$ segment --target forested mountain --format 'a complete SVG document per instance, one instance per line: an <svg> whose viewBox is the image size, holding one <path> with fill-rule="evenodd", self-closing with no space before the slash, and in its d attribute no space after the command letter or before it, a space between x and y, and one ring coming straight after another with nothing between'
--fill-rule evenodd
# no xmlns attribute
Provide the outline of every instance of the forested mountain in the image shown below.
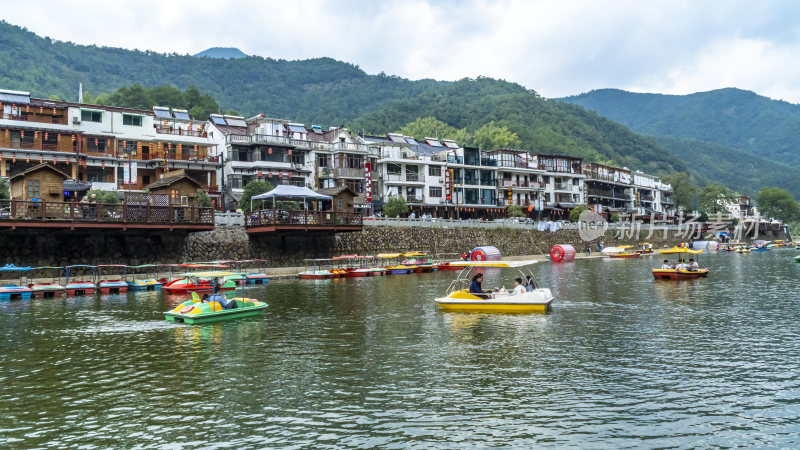
<svg viewBox="0 0 800 450"><path fill-rule="evenodd" d="M566 102L579 104L604 116L627 125L634 131L654 136L669 136L694 139L741 150L754 155L795 166L800 165L800 136L797 132L800 127L800 105L770 99L751 92L732 88L682 95L642 94L612 89L595 90L587 93L562 99Z"/></svg>
<svg viewBox="0 0 800 450"><path fill-rule="evenodd" d="M297 61L278 60L253 56L234 59L200 58L189 55L163 54L147 51L134 51L116 48L77 45L40 37L20 27L0 21L0 88L31 91L33 95L47 97L53 95L73 101L77 100L78 84L83 82L83 88L94 96L112 93L120 87L136 84L148 87L170 84L181 89L194 85L203 92L211 94L225 110L235 109L244 114L266 113L299 121L340 125L394 99L413 96L439 87L447 83L430 80L412 81L393 76L367 74L354 65L325 58Z"/></svg>
<svg viewBox="0 0 800 450"><path fill-rule="evenodd" d="M656 142L686 163L688 170L700 184L722 184L743 194L753 196L757 195L761 188L767 186L775 186L788 190L798 198L800 191L800 169L781 163L759 157L740 150L686 138L664 137L655 137Z"/></svg>
<svg viewBox="0 0 800 450"><path fill-rule="evenodd" d="M40 37L21 28L2 22L0 30L0 87L33 91L33 95L75 99L79 82L94 96L114 93L118 88L137 84L148 87L170 84L180 89L195 85L202 93L209 93L224 110L234 109L245 115L261 113L308 123L328 125L351 125L353 129L383 132L397 129L418 117L434 116L453 126L473 130L493 121L518 134L521 147L546 152L569 154L657 173L684 169L682 162L660 149L652 140L635 135L624 127L577 107L547 100L517 84L484 78L453 83L430 80L411 81L394 76L368 75L356 66L327 58L299 61L288 61L257 57L225 59L76 45Z"/></svg>
<svg viewBox="0 0 800 450"><path fill-rule="evenodd" d="M487 78L464 80L443 86L434 92L427 92L412 98L397 100L352 122L353 129L372 131L398 130L418 117L434 117L453 127L473 131L490 122L506 127L519 136L522 148L533 149L542 153L557 153L583 157L588 160L616 164L653 173L663 173L686 170L684 163L661 148L652 140L630 132L626 127L576 106L543 98L519 85Z"/></svg>

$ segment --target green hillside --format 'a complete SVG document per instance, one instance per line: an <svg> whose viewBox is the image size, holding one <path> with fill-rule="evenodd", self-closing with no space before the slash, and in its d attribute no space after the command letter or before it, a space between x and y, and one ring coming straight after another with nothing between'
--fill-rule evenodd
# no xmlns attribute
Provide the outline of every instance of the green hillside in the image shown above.
<svg viewBox="0 0 800 450"><path fill-rule="evenodd" d="M689 172L697 179L700 184L723 184L740 193L752 196L757 195L761 188L767 186L775 186L788 190L798 198L800 191L800 169L762 158L745 152L714 144L698 141L694 139L667 137L656 137L655 141L686 163Z"/></svg>
<svg viewBox="0 0 800 450"><path fill-rule="evenodd" d="M297 61L288 61L257 57L226 59L128 50L116 48L77 45L40 37L20 27L0 21L0 88L31 91L33 95L48 97L52 95L73 101L77 100L78 84L93 95L112 92L123 86L138 84L148 87L170 84L183 90L192 85L213 96L224 110L234 109L248 115L264 112L271 115L300 121L338 125L372 110L394 99L413 96L446 84L431 80L412 81L392 76L367 74L356 66L326 58Z"/></svg>
<svg viewBox="0 0 800 450"><path fill-rule="evenodd" d="M654 136L669 136L694 139L741 150L765 158L795 166L800 163L800 139L797 132L800 127L800 105L770 99L751 92L732 88L723 89L686 95L641 94L612 89L598 90L562 99L566 102L578 104L601 115L629 126L633 131Z"/></svg>
<svg viewBox="0 0 800 450"><path fill-rule="evenodd" d="M578 106L542 98L535 93L515 84L486 78L464 80L440 87L434 92L427 92L411 98L398 100L363 116L351 124L353 129L377 132L397 130L419 117L434 117L455 128L473 131L491 122L507 127L519 136L522 148L544 153L557 153L583 157L588 160L616 164L657 174L685 170L684 163L656 144L653 140L633 133L625 127Z"/></svg>

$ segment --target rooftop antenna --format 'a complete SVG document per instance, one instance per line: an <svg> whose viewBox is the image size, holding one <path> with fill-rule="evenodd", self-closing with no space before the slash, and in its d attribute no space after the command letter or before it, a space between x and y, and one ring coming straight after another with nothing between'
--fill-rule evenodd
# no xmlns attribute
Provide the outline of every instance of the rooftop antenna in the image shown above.
<svg viewBox="0 0 800 450"><path fill-rule="evenodd" d="M82 83L79 82L79 88L78 99L78 103L83 103L83 96Z"/></svg>

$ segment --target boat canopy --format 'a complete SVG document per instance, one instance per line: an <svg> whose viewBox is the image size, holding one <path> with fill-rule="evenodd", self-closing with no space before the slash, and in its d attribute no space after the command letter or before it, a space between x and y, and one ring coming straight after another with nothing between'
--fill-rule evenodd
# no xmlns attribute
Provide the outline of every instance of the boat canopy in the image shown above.
<svg viewBox="0 0 800 450"><path fill-rule="evenodd" d="M179 264L178 266L182 267L197 268L228 268L229 266L219 264L207 263L189 263L187 264Z"/></svg>
<svg viewBox="0 0 800 450"><path fill-rule="evenodd" d="M511 268L521 267L538 263L539 260L506 261L464 261L460 260L451 262L448 264L464 267L478 267Z"/></svg>
<svg viewBox="0 0 800 450"><path fill-rule="evenodd" d="M376 256L379 258L396 258L401 257L404 255L401 253L380 253Z"/></svg>
<svg viewBox="0 0 800 450"><path fill-rule="evenodd" d="M672 249L664 250L659 249L659 253L664 254L672 254L681 253L698 254L703 253L703 250L691 250L687 248L681 247L673 247Z"/></svg>
<svg viewBox="0 0 800 450"><path fill-rule="evenodd" d="M149 268L156 267L159 265L153 264L142 264L144 265L130 266L126 266L129 268L135 269L142 268Z"/></svg>
<svg viewBox="0 0 800 450"><path fill-rule="evenodd" d="M208 277L221 277L230 276L245 275L244 273L234 272L210 271L205 272L189 272L185 273L177 274L177 276L186 277L201 277L199 278Z"/></svg>

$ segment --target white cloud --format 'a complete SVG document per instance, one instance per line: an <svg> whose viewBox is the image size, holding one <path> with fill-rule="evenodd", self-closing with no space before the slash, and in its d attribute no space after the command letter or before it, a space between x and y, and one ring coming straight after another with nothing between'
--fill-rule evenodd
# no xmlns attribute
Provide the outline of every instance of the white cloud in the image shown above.
<svg viewBox="0 0 800 450"><path fill-rule="evenodd" d="M291 2L237 1L111 2L96 0L69 2L51 0L4 5L3 15L7 22L27 27L38 34L79 43L192 54L212 46L234 46L250 54L285 59L301 59L326 56L357 64L370 73L384 72L411 78L457 79L485 75L517 82L550 97L569 95L604 87L680 94L731 86L749 89L771 97L800 102L799 68L800 44L796 20L800 7L793 2L694 1L543 1L505 0L368 2L299 1Z"/></svg>

